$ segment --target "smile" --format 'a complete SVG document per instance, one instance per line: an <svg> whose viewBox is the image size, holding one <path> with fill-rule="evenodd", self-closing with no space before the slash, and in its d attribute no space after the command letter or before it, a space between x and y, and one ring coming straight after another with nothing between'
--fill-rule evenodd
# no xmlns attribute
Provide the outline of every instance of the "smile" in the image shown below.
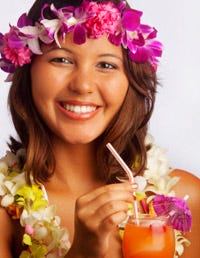
<svg viewBox="0 0 200 258"><path fill-rule="evenodd" d="M82 105L84 106L77 105L67 104L63 104L63 107L68 111L78 114L82 114L94 112L97 108L96 106L92 106Z"/></svg>

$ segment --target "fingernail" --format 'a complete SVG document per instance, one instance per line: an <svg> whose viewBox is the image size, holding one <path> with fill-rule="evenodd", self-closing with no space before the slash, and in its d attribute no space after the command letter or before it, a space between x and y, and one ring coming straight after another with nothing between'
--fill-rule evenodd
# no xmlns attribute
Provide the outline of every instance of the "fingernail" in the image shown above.
<svg viewBox="0 0 200 258"><path fill-rule="evenodd" d="M132 183L131 185L132 189L136 190L138 188L138 184L136 183Z"/></svg>

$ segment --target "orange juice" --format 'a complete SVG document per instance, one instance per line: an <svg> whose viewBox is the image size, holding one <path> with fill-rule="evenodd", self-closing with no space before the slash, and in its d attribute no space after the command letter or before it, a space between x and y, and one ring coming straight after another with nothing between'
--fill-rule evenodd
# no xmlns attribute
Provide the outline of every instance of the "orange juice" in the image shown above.
<svg viewBox="0 0 200 258"><path fill-rule="evenodd" d="M136 219L138 220L133 219L126 224L123 239L122 246L124 258L174 258L175 242L174 232L171 226L166 225L165 220L161 219L161 222L157 216L155 220L153 218L149 218Z"/></svg>

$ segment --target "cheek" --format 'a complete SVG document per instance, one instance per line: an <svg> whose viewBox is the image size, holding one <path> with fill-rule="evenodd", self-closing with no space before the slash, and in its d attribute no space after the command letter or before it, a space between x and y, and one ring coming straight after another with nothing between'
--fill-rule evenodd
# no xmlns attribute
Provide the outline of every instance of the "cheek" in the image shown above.
<svg viewBox="0 0 200 258"><path fill-rule="evenodd" d="M40 62L38 60L38 56L34 61L31 68L31 84L33 99L38 95L38 98L41 95L44 88L43 85L45 85L44 80L44 72L41 66L40 67Z"/></svg>
<svg viewBox="0 0 200 258"><path fill-rule="evenodd" d="M51 86L52 78L50 78L51 74L45 65L43 65L42 60L41 62L39 58L35 60L31 68L31 80L32 90L32 94L34 101L38 101L41 99L43 99L43 101L51 96L53 89L52 84Z"/></svg>
<svg viewBox="0 0 200 258"><path fill-rule="evenodd" d="M128 88L128 81L126 77L124 78L115 80L112 84L108 85L107 92L107 98L109 98L109 100L108 100L110 103L120 107L122 104L126 95Z"/></svg>
<svg viewBox="0 0 200 258"><path fill-rule="evenodd" d="M43 80L42 80L41 76L39 79L35 76L32 80L32 94L33 100L37 108L39 104L43 99L44 102L47 97L46 90L44 86L45 84ZM43 81L43 82L44 83L40 83L42 82Z"/></svg>
<svg viewBox="0 0 200 258"><path fill-rule="evenodd" d="M53 68L47 61L42 59L42 57L38 56L37 57L34 61L31 68L31 76L32 90L32 94L37 97L38 97L38 95L45 97L45 99L51 98L52 96L56 96L63 88L65 86L66 76L65 78L65 73L59 73L59 77L57 69Z"/></svg>
<svg viewBox="0 0 200 258"><path fill-rule="evenodd" d="M44 107L46 107L48 103L48 99L50 98L50 94L52 94L52 92L53 91L49 90L49 84L48 86L47 81L45 78L44 73L39 72L38 74L36 70L33 70L31 74L31 85L32 95L33 101L36 107L36 108L40 114L44 112L43 111Z"/></svg>

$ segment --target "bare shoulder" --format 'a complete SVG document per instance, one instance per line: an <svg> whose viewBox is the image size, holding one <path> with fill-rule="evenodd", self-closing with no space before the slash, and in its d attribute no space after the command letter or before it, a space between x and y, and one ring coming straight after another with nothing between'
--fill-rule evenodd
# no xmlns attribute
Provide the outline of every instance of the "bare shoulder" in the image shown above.
<svg viewBox="0 0 200 258"><path fill-rule="evenodd" d="M1 231L0 238L0 244L1 256L5 258L10 258L12 257L11 252L12 241L13 231L12 225L10 217L4 208L0 207L0 227Z"/></svg>
<svg viewBox="0 0 200 258"><path fill-rule="evenodd" d="M198 200L199 204L200 196L200 180L198 177L191 173L183 170L178 169L174 169L171 174L172 176L176 176L180 178L178 183L177 184L174 188L174 189L179 197L183 197L187 194L189 195L189 199L193 199L193 202L195 202Z"/></svg>
<svg viewBox="0 0 200 258"><path fill-rule="evenodd" d="M176 186L175 185L174 189L176 193L176 196L183 198L186 195L190 196L188 197L187 203L191 211L192 215L192 227L190 232L185 233L186 238L191 241L191 245L189 247L185 248L185 251L181 258L186 258L190 257L195 258L199 258L200 256L200 247L199 243L200 227L200 215L199 217L200 211L200 179L196 176L191 173L182 170L176 169L170 174L173 176L178 176L180 179Z"/></svg>

